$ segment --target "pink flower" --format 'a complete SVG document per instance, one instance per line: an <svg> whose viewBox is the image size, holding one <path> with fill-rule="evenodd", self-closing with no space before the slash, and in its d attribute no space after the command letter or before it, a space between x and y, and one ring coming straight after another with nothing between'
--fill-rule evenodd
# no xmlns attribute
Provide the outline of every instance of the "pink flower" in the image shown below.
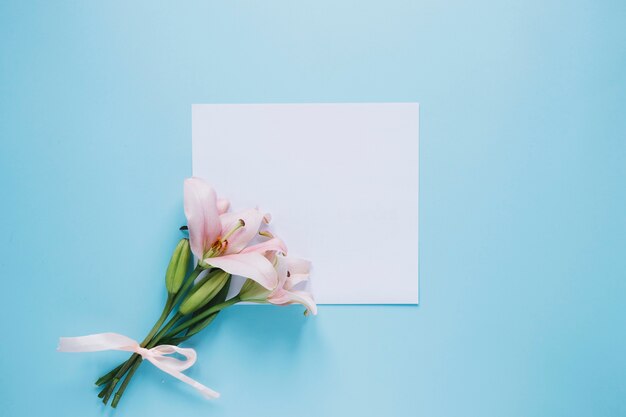
<svg viewBox="0 0 626 417"><path fill-rule="evenodd" d="M261 243L246 247L259 233L260 226L267 221L267 217L257 209L251 209L236 213L226 213L229 206L228 200L218 200L214 189L201 179L193 177L185 180L184 187L184 209L187 219L191 249L201 265L205 265L219 268L231 274L250 278L268 290L273 290L278 284L278 275L272 264L265 255L278 251L286 253L287 249L282 241L276 237Z"/></svg>
<svg viewBox="0 0 626 417"><path fill-rule="evenodd" d="M267 289L250 280L246 281L239 295L243 301L262 303L266 302L277 305L281 305L300 304L306 307L305 314L311 313L317 315L317 307L312 295L307 291L295 289L299 284L308 280L311 263L302 259L292 258L276 254L274 262L278 277L278 284L276 288L272 290Z"/></svg>

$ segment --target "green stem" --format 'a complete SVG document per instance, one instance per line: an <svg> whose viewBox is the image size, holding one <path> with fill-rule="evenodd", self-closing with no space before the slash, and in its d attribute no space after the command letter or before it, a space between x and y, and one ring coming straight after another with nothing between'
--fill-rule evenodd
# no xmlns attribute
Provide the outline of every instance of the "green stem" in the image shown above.
<svg viewBox="0 0 626 417"><path fill-rule="evenodd" d="M205 319L211 315L221 310L237 303L242 300L238 297L240 296L236 296L224 302L213 307L208 309L202 313L188 320L183 322L168 333L168 337L174 336L189 327ZM165 332L161 331L159 336L156 337L160 338L164 336Z"/></svg>
<svg viewBox="0 0 626 417"><path fill-rule="evenodd" d="M225 308L233 305L241 301L238 295L220 304L214 306L206 310L194 317L181 323L173 329L172 329L180 319L185 317L178 311L157 334L151 338L148 342L144 341L141 345L149 349L159 344L161 340L165 339L172 338L184 330L204 320ZM121 381L123 381L113 399L111 406L115 408L119 402L128 384L142 361L141 355L133 354L118 370L99 396L103 397L103 403L107 403L117 384ZM183 337L178 339L176 345L187 338ZM176 305L175 301L172 305ZM112 372L106 375L112 374ZM128 374L124 377L128 371Z"/></svg>
<svg viewBox="0 0 626 417"><path fill-rule="evenodd" d="M159 341L176 323L179 319L183 317L182 313L177 312L170 320L148 344L148 345L145 347L149 349L157 345Z"/></svg>
<svg viewBox="0 0 626 417"><path fill-rule="evenodd" d="M120 387L114 396L111 406L112 408L116 408L128 384L141 363L143 359L139 358L132 366L128 372L125 378Z"/></svg>
<svg viewBox="0 0 626 417"><path fill-rule="evenodd" d="M180 337L175 337L173 338L169 336L171 335L167 335L162 339L160 340L160 344L163 345L173 345L177 346L182 343L189 339L192 335L188 335Z"/></svg>
<svg viewBox="0 0 626 417"><path fill-rule="evenodd" d="M124 363L120 369L114 376L105 388L104 390L103 401L104 404L108 404L107 403L116 386L123 377L124 375L133 364L136 359L140 357L137 353L133 353L129 359Z"/></svg>
<svg viewBox="0 0 626 417"><path fill-rule="evenodd" d="M95 384L99 386L108 383L116 378L119 380L127 370L137 358L137 354L133 354L128 360L97 380ZM171 312L173 304L173 295L169 295L161 315L141 344L142 347L145 347L162 325ZM105 387L104 394L101 393L105 402L105 404L116 385Z"/></svg>
<svg viewBox="0 0 626 417"><path fill-rule="evenodd" d="M99 378L95 383L98 387L106 383L111 380L116 373L120 370L123 365L123 363L118 366L105 375Z"/></svg>
<svg viewBox="0 0 626 417"><path fill-rule="evenodd" d="M196 279L205 268L198 265L190 275L183 286L174 297L170 294L165 305L160 317L141 344L142 348L146 346L154 336L167 318L173 309L178 303ZM131 360L133 361L137 358L136 353L127 360L127 361L105 375L99 378L96 382L98 386L109 383L101 393L101 396L106 398L107 401L116 385L124 374L132 364ZM110 386L114 378L118 378L116 383Z"/></svg>
<svg viewBox="0 0 626 417"><path fill-rule="evenodd" d="M178 293L174 299L172 304L172 308L174 308L186 294L188 290L194 283L198 276L206 269L199 265L194 269L194 270L188 279L185 283L183 287ZM158 344L158 342L168 331L171 327L175 325L178 320L184 316L181 313L177 312L163 328L153 337L151 341L147 343L144 347L151 348Z"/></svg>
<svg viewBox="0 0 626 417"><path fill-rule="evenodd" d="M174 298L172 294L168 294L168 297L166 303L160 316L156 323L142 342L141 345L143 348L148 343L157 332L172 311Z"/></svg>

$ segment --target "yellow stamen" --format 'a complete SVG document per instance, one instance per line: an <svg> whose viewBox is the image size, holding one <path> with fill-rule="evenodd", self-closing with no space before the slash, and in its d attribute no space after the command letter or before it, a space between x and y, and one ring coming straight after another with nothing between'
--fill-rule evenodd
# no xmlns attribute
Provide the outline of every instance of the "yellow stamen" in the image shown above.
<svg viewBox="0 0 626 417"><path fill-rule="evenodd" d="M245 226L245 222L243 219L239 219L235 226L224 236L220 239L221 242L225 242L228 238L232 236L234 232Z"/></svg>

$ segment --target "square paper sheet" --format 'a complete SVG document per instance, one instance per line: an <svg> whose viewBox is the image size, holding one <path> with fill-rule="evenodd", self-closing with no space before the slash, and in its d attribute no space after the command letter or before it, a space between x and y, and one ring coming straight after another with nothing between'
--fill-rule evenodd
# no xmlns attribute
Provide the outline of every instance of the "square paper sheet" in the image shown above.
<svg viewBox="0 0 626 417"><path fill-rule="evenodd" d="M219 196L230 199L234 210L256 206L272 214L272 231L285 240L292 255L312 260L311 288L319 304L418 304L418 243L419 107L417 103L362 103L355 104L199 104L192 107L193 155L193 175L204 178L216 188Z"/></svg>

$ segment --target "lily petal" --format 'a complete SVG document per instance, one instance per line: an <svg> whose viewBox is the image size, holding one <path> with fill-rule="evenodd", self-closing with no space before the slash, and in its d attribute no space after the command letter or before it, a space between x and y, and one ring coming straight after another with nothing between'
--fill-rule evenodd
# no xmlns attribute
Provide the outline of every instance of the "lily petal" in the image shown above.
<svg viewBox="0 0 626 417"><path fill-rule="evenodd" d="M220 215L226 213L228 210L230 206L230 204L229 200L225 199L218 199L217 202L217 206L218 212Z"/></svg>
<svg viewBox="0 0 626 417"><path fill-rule="evenodd" d="M265 241L258 244L252 245L245 248L240 252L243 253L258 252L263 254L269 251L274 251L281 252L287 254L287 248L285 244L281 239L275 237Z"/></svg>
<svg viewBox="0 0 626 417"><path fill-rule="evenodd" d="M286 259L289 271L293 274L309 274L311 266L311 262L305 259L289 257L286 257Z"/></svg>
<svg viewBox="0 0 626 417"><path fill-rule="evenodd" d="M223 233L225 234L234 228L239 220L243 220L245 225L236 231L227 239L228 245L225 254L232 254L241 252L252 239L257 235L264 216L258 209L249 209L244 211L236 213L225 213L220 216L220 220Z"/></svg>
<svg viewBox="0 0 626 417"><path fill-rule="evenodd" d="M309 275L307 274L290 274L290 275L287 280L283 286L286 290L291 290L298 285L309 280Z"/></svg>
<svg viewBox="0 0 626 417"><path fill-rule="evenodd" d="M289 273L288 279L283 287L287 290L290 290L299 284L308 280L309 278L309 273L311 265L310 261L298 258L284 257L287 265L287 269Z"/></svg>
<svg viewBox="0 0 626 417"><path fill-rule="evenodd" d="M284 256L279 256L275 254L270 253L271 257L269 258L273 263L274 267L276 270L278 278L278 284L276 288L270 295L270 296L277 293L282 293L287 282L288 278L288 265Z"/></svg>
<svg viewBox="0 0 626 417"><path fill-rule="evenodd" d="M255 281L267 289L272 290L278 285L278 279L276 271L270 261L258 252L250 252L252 253L226 255L212 258L207 258L203 261L210 265L221 269L231 274L249 278Z"/></svg>
<svg viewBox="0 0 626 417"><path fill-rule="evenodd" d="M185 180L184 185L184 209L187 219L187 223L189 231L191 249L195 256L201 259L207 251L218 238L221 232L221 225L218 211L216 194L213 188L200 178L193 177Z"/></svg>
<svg viewBox="0 0 626 417"><path fill-rule="evenodd" d="M315 302L311 294L307 292L303 291L292 291L280 290L269 296L267 300L272 304L279 305L300 304L306 307L313 315L317 315L317 307Z"/></svg>

